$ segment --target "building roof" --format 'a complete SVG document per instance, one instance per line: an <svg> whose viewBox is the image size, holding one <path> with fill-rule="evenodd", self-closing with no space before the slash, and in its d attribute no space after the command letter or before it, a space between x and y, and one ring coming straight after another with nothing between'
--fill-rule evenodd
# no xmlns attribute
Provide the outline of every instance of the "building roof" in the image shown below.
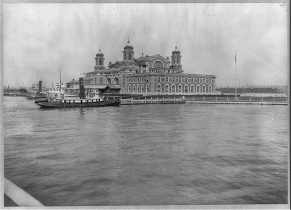
<svg viewBox="0 0 291 210"><path fill-rule="evenodd" d="M159 54L154 54L156 55L147 56L149 55L138 57L140 58L134 59L139 62L140 61L147 61L155 59L157 57L163 57Z"/></svg>

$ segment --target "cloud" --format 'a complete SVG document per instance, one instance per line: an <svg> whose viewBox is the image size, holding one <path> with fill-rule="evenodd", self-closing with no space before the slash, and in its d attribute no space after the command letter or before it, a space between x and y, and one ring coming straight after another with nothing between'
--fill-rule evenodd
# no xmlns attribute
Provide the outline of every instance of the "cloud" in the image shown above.
<svg viewBox="0 0 291 210"><path fill-rule="evenodd" d="M28 86L42 78L48 84L58 81L59 68L62 68L62 77L67 81L75 77L80 73L93 71L95 54L100 47L105 55L105 63L122 59L122 50L129 36L132 45L134 45L135 57L140 56L142 51L146 54L160 54L164 56L170 56L176 42L182 54L182 64L186 73L196 73L213 74L217 76L217 85L222 86L234 84L234 53L238 51L238 80L243 84L247 83L251 85L287 85L288 66L287 51L287 10L278 4L161 4L97 4L5 4L3 8L4 68L4 83L13 86L23 85Z"/></svg>

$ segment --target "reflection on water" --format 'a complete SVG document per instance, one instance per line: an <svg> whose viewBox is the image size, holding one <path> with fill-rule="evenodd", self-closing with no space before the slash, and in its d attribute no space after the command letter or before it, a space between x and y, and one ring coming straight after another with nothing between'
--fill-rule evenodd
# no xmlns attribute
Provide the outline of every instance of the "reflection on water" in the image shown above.
<svg viewBox="0 0 291 210"><path fill-rule="evenodd" d="M288 107L282 106L238 105L204 105L188 104L144 105L115 107L49 110L39 109L32 101L28 101L23 98L4 97L4 112L5 116L4 129L4 154L5 176L31 194L46 205L164 205L181 204L190 205L213 204L248 204L287 203L288 169Z"/></svg>

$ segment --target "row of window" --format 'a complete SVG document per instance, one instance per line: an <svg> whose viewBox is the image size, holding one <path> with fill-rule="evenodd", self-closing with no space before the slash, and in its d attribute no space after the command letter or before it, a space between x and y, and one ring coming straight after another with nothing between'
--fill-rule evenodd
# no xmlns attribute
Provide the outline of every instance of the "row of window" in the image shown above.
<svg viewBox="0 0 291 210"><path fill-rule="evenodd" d="M143 84L141 85L138 84L136 87L133 83L132 87L129 83L128 88L128 92L151 92L150 90L150 86L148 84L144 86Z"/></svg>
<svg viewBox="0 0 291 210"><path fill-rule="evenodd" d="M207 84L212 83L215 81L211 79L213 78L191 78L175 77L157 77L156 81L159 82L171 82L188 83L205 83Z"/></svg>
<svg viewBox="0 0 291 210"><path fill-rule="evenodd" d="M164 93L172 92L187 93L192 92L190 93L198 92L200 93L213 92L213 90L212 85L196 85L187 86L189 85L184 85L184 89L180 83L178 86L174 85L174 84L170 86L171 85L166 84L165 86L161 86L159 83L157 86L156 92L166 92Z"/></svg>
<svg viewBox="0 0 291 210"><path fill-rule="evenodd" d="M189 85L184 85L184 88L180 83L177 87L175 84L171 85L165 84L167 85L161 86L163 85L158 84L156 90L156 92L160 92L169 93L171 92L186 93L190 92L194 93L196 92L200 93L213 92L213 90L212 85L195 85L187 86ZM136 93L143 92L152 92L150 91L150 87L147 83L147 85L139 85L132 84L134 85L129 84L128 87L128 92L138 92Z"/></svg>
<svg viewBox="0 0 291 210"><path fill-rule="evenodd" d="M121 82L119 82L119 78L117 77L110 79L112 78L107 77L106 80L106 84L115 84L117 85ZM103 77L100 77L99 80L99 84L101 85L105 84L104 83ZM95 78L95 83L96 81L96 76Z"/></svg>
<svg viewBox="0 0 291 210"><path fill-rule="evenodd" d="M156 82L163 82L161 83L167 82L171 82L188 83L205 83L207 84L214 83L214 80L211 78L192 78L174 77L156 77ZM127 78L127 81L132 83L135 82L149 82L149 77L129 77L131 78Z"/></svg>
<svg viewBox="0 0 291 210"><path fill-rule="evenodd" d="M150 78L148 77L131 77L126 79L128 80L126 81L131 82L149 82L150 80Z"/></svg>

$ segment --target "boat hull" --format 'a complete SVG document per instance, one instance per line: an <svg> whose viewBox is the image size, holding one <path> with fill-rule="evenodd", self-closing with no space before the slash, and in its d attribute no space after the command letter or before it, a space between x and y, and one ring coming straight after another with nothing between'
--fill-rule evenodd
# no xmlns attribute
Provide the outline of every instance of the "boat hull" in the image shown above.
<svg viewBox="0 0 291 210"><path fill-rule="evenodd" d="M93 107L97 107L114 106L119 106L121 102L119 99L117 100L97 101L91 102L93 101L79 103L57 102L40 102L36 104L40 106L40 108L48 109L51 108L68 108Z"/></svg>

